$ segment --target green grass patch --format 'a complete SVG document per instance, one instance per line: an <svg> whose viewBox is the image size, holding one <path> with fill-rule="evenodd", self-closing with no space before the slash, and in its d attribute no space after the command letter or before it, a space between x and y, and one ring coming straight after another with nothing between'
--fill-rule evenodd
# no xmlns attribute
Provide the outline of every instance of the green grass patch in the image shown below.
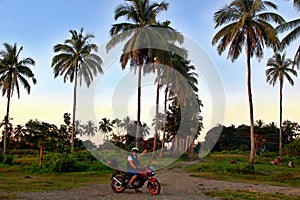
<svg viewBox="0 0 300 200"><path fill-rule="evenodd" d="M6 199L13 198L13 192L33 192L49 190L61 190L82 187L94 183L109 183L112 170L107 166L97 160L86 151L82 151L71 154L48 153L43 156L43 163L41 167L38 166L39 156L31 154L27 155L18 155L14 154L13 159L11 163L0 163L0 192L12 192L1 194L0 199Z"/></svg>
<svg viewBox="0 0 300 200"><path fill-rule="evenodd" d="M18 172L12 172L8 173L1 173L0 178L0 192L34 192L52 190L63 190L67 189L76 188L89 185L95 183L109 183L111 174L106 173L88 172L61 173L53 173L49 174L45 173L41 174L37 174Z"/></svg>
<svg viewBox="0 0 300 200"><path fill-rule="evenodd" d="M249 157L247 155L233 154L220 154L212 153L206 157L204 161L191 165L186 167L186 171L192 173L196 177L206 178L208 179L225 180L235 182L242 182L254 184L264 184L281 186L296 187L300 188L300 163L295 163L296 168L289 168L286 161L282 166L275 166L270 164L269 159L262 157L257 156L256 161L254 165L254 169L252 169L248 162Z"/></svg>

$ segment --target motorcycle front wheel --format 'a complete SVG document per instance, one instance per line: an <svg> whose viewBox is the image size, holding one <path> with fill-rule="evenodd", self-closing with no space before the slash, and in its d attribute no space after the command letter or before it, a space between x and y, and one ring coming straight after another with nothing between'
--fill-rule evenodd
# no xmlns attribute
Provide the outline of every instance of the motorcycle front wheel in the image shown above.
<svg viewBox="0 0 300 200"><path fill-rule="evenodd" d="M160 183L156 180L154 181L148 182L147 187L150 193L150 194L154 195L158 195L160 192L161 188Z"/></svg>
<svg viewBox="0 0 300 200"><path fill-rule="evenodd" d="M123 177L119 176L115 176L112 180L111 185L112 190L117 193L121 193L124 192L125 188L126 189L124 184L123 183L124 180ZM118 180L113 179L115 178Z"/></svg>

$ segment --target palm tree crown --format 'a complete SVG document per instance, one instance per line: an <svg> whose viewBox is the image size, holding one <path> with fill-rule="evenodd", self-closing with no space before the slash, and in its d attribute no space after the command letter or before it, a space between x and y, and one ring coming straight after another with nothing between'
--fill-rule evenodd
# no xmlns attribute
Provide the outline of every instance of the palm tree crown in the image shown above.
<svg viewBox="0 0 300 200"><path fill-rule="evenodd" d="M285 20L276 13L268 12L262 12L269 8L277 9L277 6L273 3L269 1L255 0L235 0L230 4L225 6L214 14L215 28L219 27L226 24L213 38L212 43L214 46L219 41L217 49L220 55L229 45L228 57L233 61L237 59L241 53L243 45L247 52L248 50L251 58L254 55L260 58L263 56L263 51L264 44L271 47L275 48L279 43L275 30L269 22L281 23Z"/></svg>
<svg viewBox="0 0 300 200"><path fill-rule="evenodd" d="M281 49L284 49L294 41L298 39L296 38L299 38L300 32L300 18L298 18L293 20L279 25L276 29L277 31L281 33L286 31L290 31L282 40L281 45ZM300 67L300 45L299 45L294 58L294 61L298 68ZM300 0L294 0L294 6L298 12L299 10L300 12Z"/></svg>
<svg viewBox="0 0 300 200"><path fill-rule="evenodd" d="M29 82L25 79L27 78L31 78L34 84L37 82L35 78L33 73L29 67L29 66L33 66L35 65L35 61L31 58L30 57L20 60L19 59L20 54L23 49L23 47L21 47L18 51L17 46L17 44L11 45L7 43L4 43L5 50L0 52L1 59L0 66L1 66L0 71L0 85L2 89L2 93L3 97L6 93L7 97L8 97L13 95L14 89L16 89L18 96L19 99L20 97L20 83L22 84L28 93L29 94L31 88Z"/></svg>
<svg viewBox="0 0 300 200"><path fill-rule="evenodd" d="M78 75L80 80L81 85L83 78L88 88L93 80L93 76L103 72L102 67L101 69L102 62L101 58L97 55L91 52L97 52L98 48L96 44L90 43L90 40L95 37L91 34L83 35L83 28L81 28L79 33L75 30L70 30L71 35L72 35L71 39L67 39L64 44L59 44L55 45L54 50L55 54L61 52L60 54L54 56L52 61L52 65L55 77L64 75L64 83L70 78L70 82L73 82L74 78Z"/></svg>
<svg viewBox="0 0 300 200"><path fill-rule="evenodd" d="M284 84L283 83L285 77L291 85L294 85L294 82L290 74L297 76L297 72L292 68L290 67L293 65L293 61L290 59L288 59L287 60L285 52L282 56L280 53L275 53L275 55L271 58L268 60L267 65L269 67L266 71L267 80L266 81L274 86L279 78L280 84Z"/></svg>

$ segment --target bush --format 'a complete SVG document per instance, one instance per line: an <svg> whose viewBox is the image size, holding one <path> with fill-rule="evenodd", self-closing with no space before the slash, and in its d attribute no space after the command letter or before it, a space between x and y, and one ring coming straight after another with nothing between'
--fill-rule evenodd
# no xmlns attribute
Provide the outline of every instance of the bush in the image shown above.
<svg viewBox="0 0 300 200"><path fill-rule="evenodd" d="M4 164L13 165L14 159L13 155L9 154L9 155L4 156L3 162Z"/></svg>
<svg viewBox="0 0 300 200"><path fill-rule="evenodd" d="M300 139L295 139L294 141L284 147L284 152L290 156L300 156Z"/></svg>
<svg viewBox="0 0 300 200"><path fill-rule="evenodd" d="M241 163L243 164L240 164L236 165L231 168L231 172L234 172L240 174L255 174L256 172L254 166L247 163L248 164Z"/></svg>
<svg viewBox="0 0 300 200"><path fill-rule="evenodd" d="M4 159L4 157L2 153L0 153L0 163L2 163Z"/></svg>
<svg viewBox="0 0 300 200"><path fill-rule="evenodd" d="M55 164L54 171L59 172L73 172L77 171L77 168L75 160L67 155L65 155L60 157L56 160Z"/></svg>

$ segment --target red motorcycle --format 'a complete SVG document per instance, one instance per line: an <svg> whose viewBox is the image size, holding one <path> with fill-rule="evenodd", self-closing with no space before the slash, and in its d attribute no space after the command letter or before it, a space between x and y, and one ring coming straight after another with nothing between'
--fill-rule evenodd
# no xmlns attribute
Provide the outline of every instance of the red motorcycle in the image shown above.
<svg viewBox="0 0 300 200"><path fill-rule="evenodd" d="M125 191L125 189L134 189L142 188L147 180L147 185L148 191L153 195L158 195L160 192L161 188L160 184L157 179L153 177L155 175L155 171L153 167L149 166L150 167L146 167L145 171L141 171L136 179L130 188L128 186L128 184L131 179L133 175L131 173L122 171L123 170L115 170L111 178L111 187L113 191L117 193L121 193Z"/></svg>

